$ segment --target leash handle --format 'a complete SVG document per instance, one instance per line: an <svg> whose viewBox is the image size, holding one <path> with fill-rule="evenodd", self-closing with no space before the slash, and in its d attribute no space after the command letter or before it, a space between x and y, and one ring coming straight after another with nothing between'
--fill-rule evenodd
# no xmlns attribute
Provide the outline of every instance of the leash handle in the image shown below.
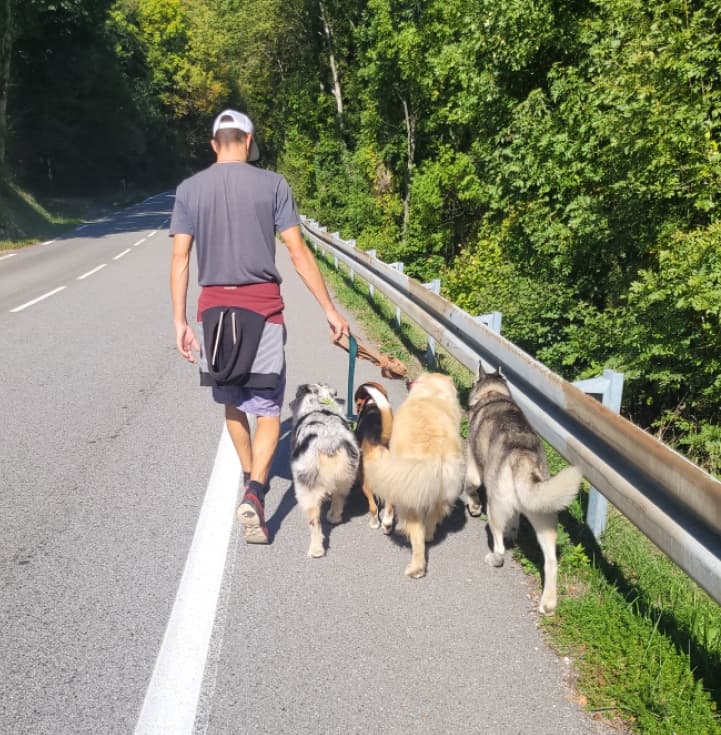
<svg viewBox="0 0 721 735"><path fill-rule="evenodd" d="M347 416L349 420L353 420L353 400L354 380L355 364L358 351L358 347L356 339L349 332L349 355L347 405Z"/></svg>

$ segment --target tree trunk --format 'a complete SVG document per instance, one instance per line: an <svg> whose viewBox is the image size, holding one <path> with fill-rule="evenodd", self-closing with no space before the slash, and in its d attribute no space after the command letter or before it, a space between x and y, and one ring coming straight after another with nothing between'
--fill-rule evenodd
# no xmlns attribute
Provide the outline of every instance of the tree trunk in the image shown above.
<svg viewBox="0 0 721 735"><path fill-rule="evenodd" d="M332 31L328 22L323 1L319 0L320 14L328 53L333 85L333 94L336 101L337 114L341 130L343 130L343 116L344 110L341 84L335 56Z"/></svg>
<svg viewBox="0 0 721 735"><path fill-rule="evenodd" d="M13 41L12 4L13 0L0 0L0 173L4 170L6 161L7 141L7 102L9 90L10 72L10 65Z"/></svg>
<svg viewBox="0 0 721 735"><path fill-rule="evenodd" d="M406 242L410 213L411 184L414 167L415 151L416 120L415 115L410 113L406 99L402 99L407 137L406 187L403 205L403 217L402 240Z"/></svg>
<svg viewBox="0 0 721 735"><path fill-rule="evenodd" d="M12 11L12 0L0 0L0 172L4 169L6 161L7 141L7 100L9 91L10 63L12 50L13 34Z"/></svg>

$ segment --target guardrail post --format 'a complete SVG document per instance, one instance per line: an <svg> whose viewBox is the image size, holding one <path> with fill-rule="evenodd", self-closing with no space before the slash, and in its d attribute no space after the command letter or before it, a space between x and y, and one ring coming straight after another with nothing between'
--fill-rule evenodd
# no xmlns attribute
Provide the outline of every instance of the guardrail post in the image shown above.
<svg viewBox="0 0 721 735"><path fill-rule="evenodd" d="M337 255L334 252L334 268L337 272L339 264L339 263ZM335 232L331 234L331 237L335 239L340 239L340 234L339 232Z"/></svg>
<svg viewBox="0 0 721 735"><path fill-rule="evenodd" d="M619 414L621 408L624 374L607 368L600 377L574 382L574 385L584 392L599 398L603 405ZM589 492L589 499L585 522L598 542L606 527L608 511L608 499L592 486Z"/></svg>
<svg viewBox="0 0 721 735"><path fill-rule="evenodd" d="M427 340L426 358L427 364L431 367L436 367L435 341L432 336L428 335ZM438 278L423 284L422 285L433 293L440 294L441 281Z"/></svg>
<svg viewBox="0 0 721 735"><path fill-rule="evenodd" d="M404 273L404 263L399 261L389 264L390 268L402 274ZM396 309L396 322L399 329L401 328L401 311L398 306Z"/></svg>
<svg viewBox="0 0 721 735"><path fill-rule="evenodd" d="M371 249L365 252L369 255L374 258L378 257L377 256L377 250L375 249ZM373 284L369 284L369 295L372 300L374 299L374 288Z"/></svg>
<svg viewBox="0 0 721 735"><path fill-rule="evenodd" d="M502 312L495 311L486 314L478 315L473 317L475 321L482 323L498 334L501 334Z"/></svg>
<svg viewBox="0 0 721 735"><path fill-rule="evenodd" d="M356 239L346 240L346 244L351 247L354 248L356 247ZM349 278L352 283L354 282L354 272L351 266L349 266Z"/></svg>

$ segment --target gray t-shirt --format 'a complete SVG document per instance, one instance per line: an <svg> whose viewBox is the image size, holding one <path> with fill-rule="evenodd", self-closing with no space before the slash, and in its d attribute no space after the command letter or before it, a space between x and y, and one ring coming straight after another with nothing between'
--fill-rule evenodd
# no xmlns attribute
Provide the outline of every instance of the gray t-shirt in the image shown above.
<svg viewBox="0 0 721 735"><path fill-rule="evenodd" d="M215 164L185 180L178 186L169 231L170 235L181 234L192 235L197 249L198 269L198 281L201 286L220 285L240 285L273 281L280 283L282 279L275 265L275 234L300 223L289 185L281 175L240 162L229 162Z"/></svg>

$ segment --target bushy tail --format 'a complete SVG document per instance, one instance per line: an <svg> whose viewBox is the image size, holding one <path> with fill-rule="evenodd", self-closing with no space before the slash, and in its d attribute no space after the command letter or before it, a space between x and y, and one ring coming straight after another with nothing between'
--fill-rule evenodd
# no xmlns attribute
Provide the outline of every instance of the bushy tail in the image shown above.
<svg viewBox="0 0 721 735"><path fill-rule="evenodd" d="M440 501L453 502L460 495L464 473L464 462L462 456L430 457L426 459L416 459L396 457L386 451L365 464L364 469L365 478L372 492L388 503L421 513L427 512Z"/></svg>
<svg viewBox="0 0 721 735"><path fill-rule="evenodd" d="M582 476L580 469L570 465L548 480L538 482L522 483L518 488L519 499L524 509L534 513L552 513L560 511L569 505L578 492Z"/></svg>
<svg viewBox="0 0 721 735"><path fill-rule="evenodd" d="M381 417L381 433L379 438L380 442L383 446L388 446L390 440L392 428L392 410L389 402L383 393L372 386L366 384L365 389L371 397L377 406Z"/></svg>

